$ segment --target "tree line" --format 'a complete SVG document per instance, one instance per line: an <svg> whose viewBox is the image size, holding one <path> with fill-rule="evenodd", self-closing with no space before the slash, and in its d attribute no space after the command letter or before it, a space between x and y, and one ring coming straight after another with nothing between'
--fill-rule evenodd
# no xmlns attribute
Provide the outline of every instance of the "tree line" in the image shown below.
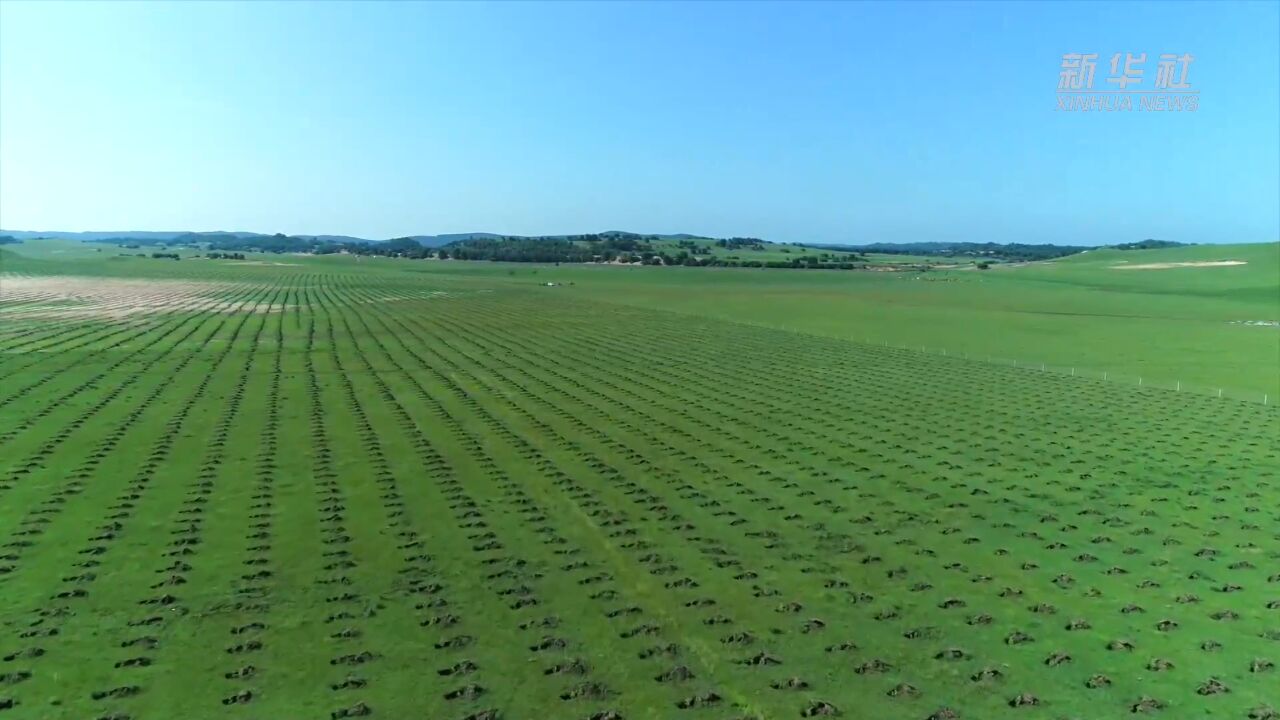
<svg viewBox="0 0 1280 720"><path fill-rule="evenodd" d="M341 242L279 234L269 236L200 238L212 254L242 251L309 253L318 255L344 253L355 255L507 262L552 263L611 263L698 267L718 266L731 267L828 269L858 269L863 259L855 255L815 255L784 260L757 260L721 257L712 254L710 244L687 239L677 240L673 246L658 236L619 232L560 236L518 236L472 237L454 241L438 248L427 247L409 236L380 242ZM718 248L753 251L766 249L766 242L757 238L733 237L712 242ZM179 244L182 238L176 238L168 244Z"/></svg>
<svg viewBox="0 0 1280 720"><path fill-rule="evenodd" d="M1012 243L1003 244L990 242L984 243L965 242L953 243L919 242L898 244L894 243L858 245L809 246L822 249L894 255L926 255L953 258L969 258L1007 262L1026 262L1052 259L1078 253L1092 248L1084 246Z"/></svg>
<svg viewBox="0 0 1280 720"><path fill-rule="evenodd" d="M757 238L727 238L708 243L685 239L664 243L660 236L615 232L582 235L473 237L454 241L438 248L425 246L413 238L405 237L379 242L346 242L280 234L244 237L230 235L212 238L195 235L164 240L120 237L102 241L115 243L123 247L158 246L166 248L177 246L205 249L207 257L218 259L244 259L244 252L326 254L344 254L425 259L544 263L611 263L661 266L770 268L779 269L834 269L851 270L865 267L864 258L854 254L839 254L835 251L780 260L761 260L719 256L712 253L711 247L752 251L765 250L767 243ZM170 257L169 253L155 252L151 257Z"/></svg>
<svg viewBox="0 0 1280 720"><path fill-rule="evenodd" d="M1118 250L1132 250L1155 249L1161 249L1186 246L1188 244L1179 242L1151 239L1146 239L1141 241L1121 244L1111 246Z"/></svg>

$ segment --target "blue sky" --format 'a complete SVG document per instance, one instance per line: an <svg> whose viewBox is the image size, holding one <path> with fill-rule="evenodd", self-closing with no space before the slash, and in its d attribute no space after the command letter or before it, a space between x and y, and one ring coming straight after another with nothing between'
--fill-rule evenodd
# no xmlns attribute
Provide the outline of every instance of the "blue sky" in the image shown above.
<svg viewBox="0 0 1280 720"><path fill-rule="evenodd" d="M377 237L481 230L517 234L626 230L752 236L803 242L1013 241L1101 244L1155 237L1193 243L1280 240L1280 4L756 3L374 4L317 3L35 3L0 2L0 228L33 230L222 229ZM1161 52L1194 54L1189 80L1201 93L1197 112L1059 112L1055 97L1062 54L1099 52L1096 87L1104 87L1112 52L1148 53L1147 84Z"/></svg>

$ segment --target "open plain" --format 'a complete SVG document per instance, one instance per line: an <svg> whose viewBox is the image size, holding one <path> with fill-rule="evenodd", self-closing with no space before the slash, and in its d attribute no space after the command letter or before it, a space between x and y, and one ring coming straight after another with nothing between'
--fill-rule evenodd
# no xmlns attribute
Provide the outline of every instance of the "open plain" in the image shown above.
<svg viewBox="0 0 1280 720"><path fill-rule="evenodd" d="M1275 718L1280 704L1280 417L1275 410L1278 333L1276 317L1275 245L1095 253L1017 268L900 273L545 266L336 257L155 260L49 241L0 250L0 719L126 720L289 718L575 719L852 717L857 718ZM1119 264L1240 262L1234 265L1113 273Z"/></svg>

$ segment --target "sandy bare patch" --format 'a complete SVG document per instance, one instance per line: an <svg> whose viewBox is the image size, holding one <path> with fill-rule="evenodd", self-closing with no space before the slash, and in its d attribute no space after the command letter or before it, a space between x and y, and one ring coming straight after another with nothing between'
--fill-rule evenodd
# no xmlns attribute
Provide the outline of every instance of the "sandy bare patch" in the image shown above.
<svg viewBox="0 0 1280 720"><path fill-rule="evenodd" d="M1113 265L1108 269L1119 270L1151 270L1190 267L1221 267L1245 265L1248 261L1230 260L1218 261L1176 262Z"/></svg>
<svg viewBox="0 0 1280 720"><path fill-rule="evenodd" d="M283 309L257 300L242 301L228 298L228 292L245 287L234 283L153 279L129 279L68 276L32 276L5 274L0 276L0 319L118 319L172 312L268 312Z"/></svg>

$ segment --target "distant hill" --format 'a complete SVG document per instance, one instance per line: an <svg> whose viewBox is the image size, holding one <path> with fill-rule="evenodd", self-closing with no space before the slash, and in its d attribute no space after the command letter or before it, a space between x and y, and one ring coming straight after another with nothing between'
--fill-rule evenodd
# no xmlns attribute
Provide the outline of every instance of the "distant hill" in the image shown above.
<svg viewBox="0 0 1280 720"><path fill-rule="evenodd" d="M0 234L5 234L20 239L36 239L52 237L88 241L94 241L120 237L161 241L170 240L187 232L183 231L105 231L83 232L0 230Z"/></svg>
<svg viewBox="0 0 1280 720"><path fill-rule="evenodd" d="M275 237L275 234L244 231L22 231L0 230L0 235L8 235L20 240L52 237L90 242L114 242L128 240L146 244L153 244L173 242L187 243ZM570 233L553 235L508 235L486 232L433 234L405 236L425 247L437 248L456 242L469 240L528 239L564 240L587 235ZM287 236L320 244L339 244L384 242L402 238L374 239L340 235L314 235L299 234ZM606 231L594 235L617 238L649 238L662 240L707 239L707 236L684 233L670 234L644 234L625 231Z"/></svg>
<svg viewBox="0 0 1280 720"><path fill-rule="evenodd" d="M948 242L915 242L911 243L875 243L863 245L809 245L809 247L864 253L908 255L923 255L981 260L995 260L1009 262L1020 262L1051 259L1075 254L1092 248L1085 246L1054 245L1050 244Z"/></svg>
<svg viewBox="0 0 1280 720"><path fill-rule="evenodd" d="M950 249L964 243L922 242L914 242L912 243L874 243L857 245L853 244L810 244L806 246L827 249L855 249L867 252L894 254L915 254L919 255L932 254L936 252Z"/></svg>
<svg viewBox="0 0 1280 720"><path fill-rule="evenodd" d="M610 230L597 233L573 233L542 235L510 235L482 232L411 236L409 237L429 247L440 247L455 242L471 240L498 240L535 241L539 240L556 241L565 241L579 238L594 237L603 239L656 241L665 240L710 240L710 236L685 233L667 234L653 234L614 230Z"/></svg>
<svg viewBox="0 0 1280 720"><path fill-rule="evenodd" d="M32 231L0 230L0 234L10 235L19 239L59 238L91 242L125 238L158 242L170 241L183 236L199 236L208 239L230 237L244 238L255 237L266 237L264 233L240 231L211 231L203 232L181 231L137 231L133 230L111 231Z"/></svg>
<svg viewBox="0 0 1280 720"><path fill-rule="evenodd" d="M1147 239L1142 241L1109 246L1115 249L1122 250L1137 250L1160 249L1189 246L1191 244L1163 240Z"/></svg>
<svg viewBox="0 0 1280 720"><path fill-rule="evenodd" d="M462 233L431 235L421 235L409 236L409 239L413 240L425 247L435 248L444 246L454 242L476 239L497 239L504 236L492 233L478 232L476 233Z"/></svg>
<svg viewBox="0 0 1280 720"><path fill-rule="evenodd" d="M323 243L358 243L379 242L377 241L352 236L338 235L298 235L297 237Z"/></svg>
<svg viewBox="0 0 1280 720"><path fill-rule="evenodd" d="M235 231L170 232L166 231L93 231L89 232L15 231L15 239L53 237L95 243L108 243L127 247L166 246L193 246L220 252L253 252L326 254L341 253L384 255L415 258L428 257L445 257L481 259L509 259L518 257L525 261L547 261L585 262L616 251L628 253L645 249L656 243L693 243L687 237L709 242L713 240L685 233L673 235L647 235L623 231L570 235L518 236L484 232L408 236L379 240L342 235L293 235ZM764 241L747 238L734 238L724 242L750 241L757 244Z"/></svg>
<svg viewBox="0 0 1280 720"><path fill-rule="evenodd" d="M813 244L809 247L847 250L866 253L982 257L997 258L1023 258L1044 259L1074 254L1087 250L1097 250L1101 247L1044 244L1006 243L941 242L915 242L911 243L875 243L860 245ZM1140 250L1185 247L1193 244L1162 240L1146 239L1141 241L1107 246L1101 246L1122 250Z"/></svg>

